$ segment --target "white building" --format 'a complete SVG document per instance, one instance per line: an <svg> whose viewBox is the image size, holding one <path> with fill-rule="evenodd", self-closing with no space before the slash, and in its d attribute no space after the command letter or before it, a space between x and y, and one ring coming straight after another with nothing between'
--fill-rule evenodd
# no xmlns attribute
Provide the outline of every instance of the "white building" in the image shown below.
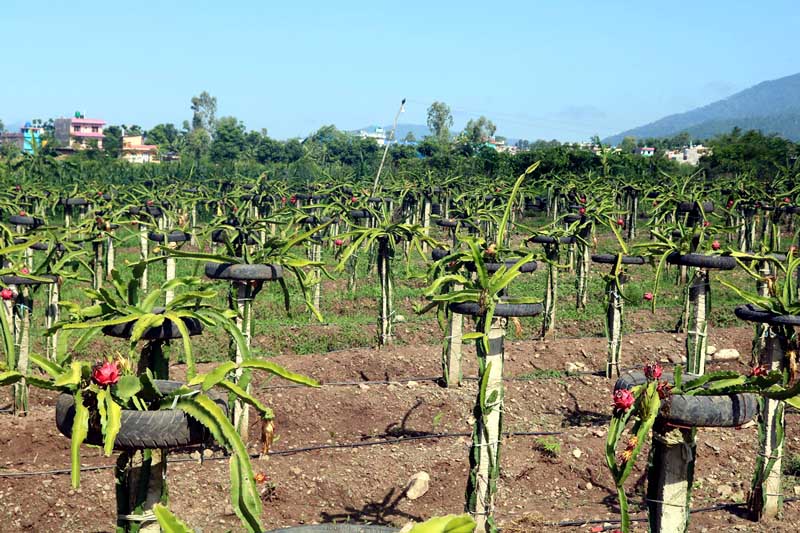
<svg viewBox="0 0 800 533"><path fill-rule="evenodd" d="M384 128L379 127L375 127L368 130L360 130L357 134L358 137L362 139L374 139L379 146L384 146L388 141L388 135Z"/></svg>

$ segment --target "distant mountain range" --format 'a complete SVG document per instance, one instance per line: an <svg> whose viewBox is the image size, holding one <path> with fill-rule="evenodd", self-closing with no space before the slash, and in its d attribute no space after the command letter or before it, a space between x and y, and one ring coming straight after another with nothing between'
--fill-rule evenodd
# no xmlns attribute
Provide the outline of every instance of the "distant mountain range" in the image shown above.
<svg viewBox="0 0 800 533"><path fill-rule="evenodd" d="M757 129L766 134L774 133L794 141L800 140L800 73L779 79L763 82L719 101L682 113L670 115L654 122L608 137L602 141L609 144L619 144L626 135L641 139L652 137L670 137L682 132L688 132L692 137L702 139L729 132L736 126L744 130Z"/></svg>

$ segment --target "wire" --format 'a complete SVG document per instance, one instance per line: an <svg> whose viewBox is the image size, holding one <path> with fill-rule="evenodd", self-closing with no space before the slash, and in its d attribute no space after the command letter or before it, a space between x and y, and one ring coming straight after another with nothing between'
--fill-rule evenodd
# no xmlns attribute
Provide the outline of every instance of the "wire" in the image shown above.
<svg viewBox="0 0 800 533"><path fill-rule="evenodd" d="M446 433L415 435L382 440L335 444L327 444L273 451L268 452L269 456L281 456L327 449L342 449L395 444L420 440L428 440L443 438L471 436L471 432L459 432L455 433ZM43 471L21 472L0 472L0 477L10 478L21 477L28 477L42 475L55 475L72 473L70 468ZM523 436L551 436L564 434L561 432L552 432L542 431L540 432L502 432L504 436L510 437ZM100 466L81 467L79 471L84 472L113 469L114 465L98 465ZM167 463L197 462L199 460L189 457L168 459ZM217 457L206 458L202 461L226 460L228 455ZM262 454L250 454L250 458L259 458Z"/></svg>
<svg viewBox="0 0 800 533"><path fill-rule="evenodd" d="M330 386L347 386L391 384L406 383L411 381L422 382L434 382L442 380L442 376L435 376L431 377L412 377L400 378L389 380L371 380L330 382L322 383L321 387ZM289 389L292 388L303 388L307 387L306 385L294 384L288 384L284 385L274 385L259 387L259 390ZM585 371L569 372L568 375L605 375L605 370L587 370ZM652 330L645 330L637 332L627 333L628 336L656 333L675 333L671 330L662 330L654 329ZM605 338L601 335L593 335L591 336L560 337L556 340L571 340L592 339ZM368 349L371 347L359 347L325 352L326 355L341 352L350 351L354 349ZM503 379L511 381L531 381L531 379L522 377L512 377ZM461 378L467 381L476 381L478 378L474 376L470 376ZM628 367L620 370L628 371L637 369L639 367ZM662 366L674 366L676 363L663 363Z"/></svg>

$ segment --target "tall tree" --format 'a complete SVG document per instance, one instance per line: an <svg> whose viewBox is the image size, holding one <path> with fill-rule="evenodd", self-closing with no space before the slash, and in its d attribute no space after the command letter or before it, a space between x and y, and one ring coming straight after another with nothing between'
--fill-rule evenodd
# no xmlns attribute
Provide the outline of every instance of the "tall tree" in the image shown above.
<svg viewBox="0 0 800 533"><path fill-rule="evenodd" d="M161 150L176 152L180 150L182 136L174 124L169 123L167 124L158 124L148 131L146 137L147 143L158 145Z"/></svg>
<svg viewBox="0 0 800 533"><path fill-rule="evenodd" d="M144 133L142 129L139 125L128 125L122 124L121 127L125 136L134 136L143 135Z"/></svg>
<svg viewBox="0 0 800 533"><path fill-rule="evenodd" d="M186 141L181 150L181 156L185 156L196 161L198 161L205 156L208 152L209 147L211 143L211 139L207 131L203 128L199 128L189 132L186 136Z"/></svg>
<svg viewBox="0 0 800 533"><path fill-rule="evenodd" d="M192 129L204 129L213 135L216 123L217 99L204 90L200 95L192 97L191 102L191 110L193 111L192 124Z"/></svg>
<svg viewBox="0 0 800 533"><path fill-rule="evenodd" d="M619 146L620 150L624 153L633 153L633 152L637 145L636 142L636 138L632 136L624 136Z"/></svg>
<svg viewBox="0 0 800 533"><path fill-rule="evenodd" d="M474 144L485 142L494 136L493 135L496 131L496 127L493 122L484 116L481 116L477 119L470 119L467 123L463 133L468 141Z"/></svg>
<svg viewBox="0 0 800 533"><path fill-rule="evenodd" d="M5 131L5 126L1 118L0 121L0 133L6 132Z"/></svg>
<svg viewBox="0 0 800 533"><path fill-rule="evenodd" d="M213 140L210 149L210 157L214 162L231 161L237 159L245 148L245 127L239 120L234 117L222 117L217 122Z"/></svg>
<svg viewBox="0 0 800 533"><path fill-rule="evenodd" d="M428 108L427 115L427 125L430 130L438 140L445 142L449 142L449 129L453 124L453 118L449 107L443 102L436 101Z"/></svg>
<svg viewBox="0 0 800 533"><path fill-rule="evenodd" d="M122 147L122 129L120 126L112 125L105 128L103 132L104 136L103 141L103 148L107 156L112 158L116 158L120 156Z"/></svg>

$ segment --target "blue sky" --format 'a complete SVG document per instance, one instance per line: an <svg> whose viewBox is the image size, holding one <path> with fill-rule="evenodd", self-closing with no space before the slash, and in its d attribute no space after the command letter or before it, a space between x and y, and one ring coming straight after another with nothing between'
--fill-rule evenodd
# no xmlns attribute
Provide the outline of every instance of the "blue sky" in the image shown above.
<svg viewBox="0 0 800 533"><path fill-rule="evenodd" d="M33 118L68 116L77 109L110 122L147 126L190 119L189 98L205 89L218 98L218 116L235 115L250 129L266 128L276 138L303 136L328 123L343 129L390 123L403 96L409 100L400 122L425 124L426 108L437 99L451 106L457 130L469 119L484 114L498 125L498 133L509 137L582 140L598 133L601 137L722 98L757 83L799 72L796 29L800 27L800 4L797 0L752 2L710 1L638 2L569 0L485 2L428 0L308 2L171 0L130 3L82 0L4 0L0 5L0 117L7 125Z"/></svg>

